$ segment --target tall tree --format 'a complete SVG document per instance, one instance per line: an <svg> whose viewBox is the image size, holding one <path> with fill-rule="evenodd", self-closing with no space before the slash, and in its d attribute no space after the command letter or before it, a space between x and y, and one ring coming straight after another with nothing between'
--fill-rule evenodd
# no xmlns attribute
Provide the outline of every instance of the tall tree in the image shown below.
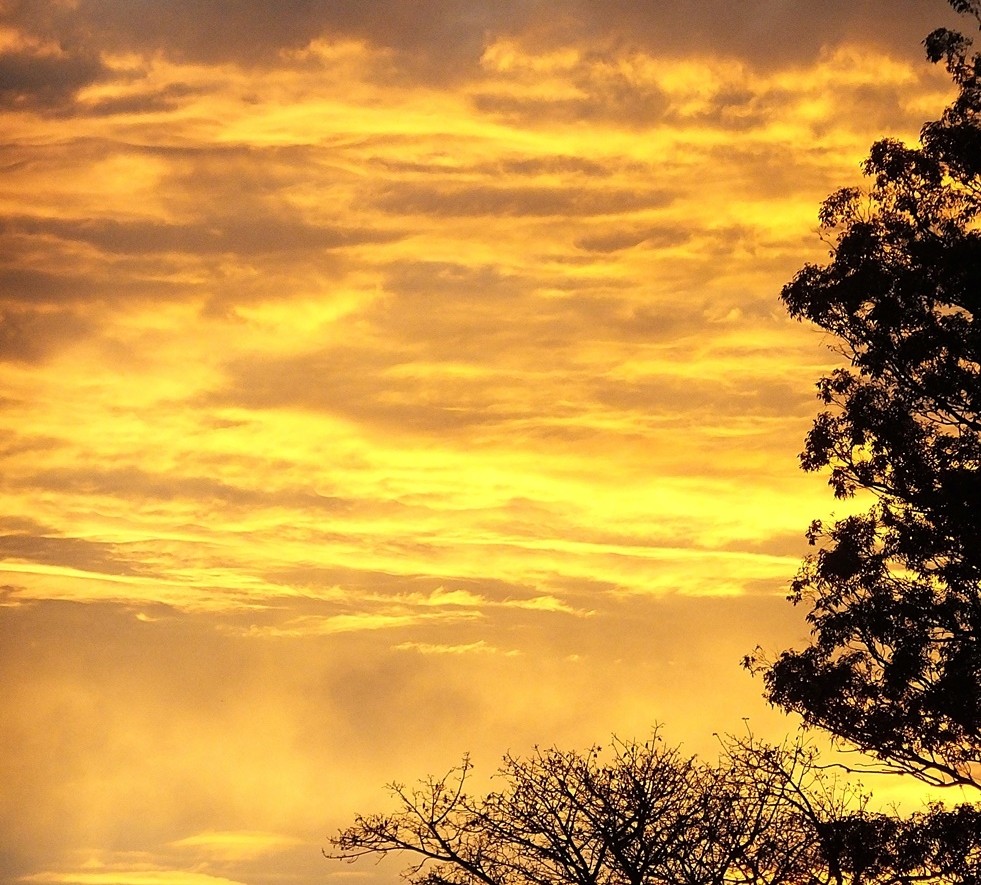
<svg viewBox="0 0 981 885"><path fill-rule="evenodd" d="M964 35L941 28L924 40L929 60L944 63L957 88L956 98L939 119L924 126L917 147L886 139L874 144L863 169L871 181L866 189L848 188L831 195L820 210L820 222L832 249L827 265L806 265L784 289L781 297L792 315L831 332L850 364L817 382L823 409L807 436L801 462L804 470L830 469L830 484L839 499L870 491L875 499L869 511L826 525L816 520L807 535L816 550L806 559L792 587L791 599L810 604L811 645L768 660L758 654L746 659L749 667L763 671L768 699L879 759L885 769L911 773L931 783L981 785L981 231L981 58ZM949 0L951 7L981 23L980 0Z"/></svg>

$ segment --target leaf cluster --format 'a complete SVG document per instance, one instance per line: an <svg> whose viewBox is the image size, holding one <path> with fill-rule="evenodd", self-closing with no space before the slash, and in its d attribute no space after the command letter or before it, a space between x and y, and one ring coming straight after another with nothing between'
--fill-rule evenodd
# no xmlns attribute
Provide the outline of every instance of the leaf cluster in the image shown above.
<svg viewBox="0 0 981 885"><path fill-rule="evenodd" d="M809 602L812 644L802 651L786 651L771 662L756 654L746 662L763 672L768 699L884 761L888 770L908 771L935 784L981 784L981 314L981 58L964 35L941 28L924 40L929 60L944 63L959 92L940 118L925 125L914 148L888 138L874 144L863 169L871 184L865 189L847 188L832 194L821 208L820 223L832 250L827 265L806 265L784 289L781 297L791 314L831 333L850 365L819 380L817 387L822 409L807 436L800 461L804 470L827 470L835 496L849 499L858 491L872 492L876 502L865 514L848 516L829 526L815 521L807 535L814 548L791 586L791 600ZM981 21L981 4L975 0L951 0L952 7Z"/></svg>

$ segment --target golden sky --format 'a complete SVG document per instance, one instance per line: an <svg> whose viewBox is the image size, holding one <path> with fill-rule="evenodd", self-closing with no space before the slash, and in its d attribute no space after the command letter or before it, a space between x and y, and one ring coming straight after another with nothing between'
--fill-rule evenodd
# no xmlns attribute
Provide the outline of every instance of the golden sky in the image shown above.
<svg viewBox="0 0 981 885"><path fill-rule="evenodd" d="M856 183L867 146L883 134L911 138L948 100L950 84L924 61L920 39L952 18L943 0L662 0L284 0L0 0L0 778L0 881L60 885L203 885L390 881L395 871L330 866L319 850L352 813L384 805L383 783L448 770L468 749L483 770L537 742L575 748L664 724L667 739L711 752L714 733L744 727L777 736L794 724L766 708L738 660L758 643L774 650L802 639L807 628L782 597L805 549L804 528L836 507L822 478L800 474L795 457L814 411L813 380L837 359L827 338L786 318L777 293L803 262L827 255L815 229L818 202L835 187Z"/></svg>

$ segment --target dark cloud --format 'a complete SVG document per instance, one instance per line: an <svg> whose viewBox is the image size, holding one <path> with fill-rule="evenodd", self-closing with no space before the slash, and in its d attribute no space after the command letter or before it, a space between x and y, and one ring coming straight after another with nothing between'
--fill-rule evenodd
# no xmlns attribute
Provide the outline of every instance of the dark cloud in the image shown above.
<svg viewBox="0 0 981 885"><path fill-rule="evenodd" d="M0 519L0 560L21 560L34 563L64 567L103 574L122 576L145 574L146 570L125 557L118 545L58 535L41 525L30 520L16 519Z"/></svg>
<svg viewBox="0 0 981 885"><path fill-rule="evenodd" d="M499 268L419 260L387 264L384 287L386 294L363 309L354 320L363 343L345 343L290 356L254 355L226 363L226 383L203 399L204 405L305 409L337 415L391 432L445 436L467 432L472 440L495 434L555 434L553 418L571 419L596 408L645 413L675 409L686 415L771 415L789 404L781 384L756 390L757 379L735 379L732 389L720 387L715 376L687 381L670 375L635 381L607 379L597 366L584 377L579 357L582 340L619 342L610 358L619 361L635 344L671 346L677 353L706 341L707 314L727 313L717 296L691 297L685 276L677 298L661 282L656 301L638 301L625 294L623 280L606 281L594 273L577 283L568 269L556 269L556 280L504 272ZM609 251L642 241L650 248L688 241L688 234L669 226L617 229L582 244ZM755 303L743 292L730 300L755 323L754 327L774 329L775 296L766 290ZM741 247L754 233L746 230L720 245L710 238L698 266ZM561 393L547 387L556 372L566 378ZM462 374L453 371L453 365L469 365L484 371ZM540 289L567 291L563 297L540 297Z"/></svg>
<svg viewBox="0 0 981 885"><path fill-rule="evenodd" d="M836 92L834 106L833 117L817 128L821 136L830 128L849 125L857 130L870 132L870 139L899 133L918 133L925 120L922 108L911 107L903 87L895 84L864 83L840 89Z"/></svg>
<svg viewBox="0 0 981 885"><path fill-rule="evenodd" d="M398 364L399 356L393 352L383 355L369 348L338 347L318 353L278 358L257 358L237 360L226 367L228 378L226 385L205 398L204 405L235 406L257 409L298 408L346 417L359 423L405 434L417 433L444 436L496 425L532 416L515 398L503 399L492 387L464 379L399 377L388 370ZM406 352L402 357L408 363L412 359Z"/></svg>
<svg viewBox="0 0 981 885"><path fill-rule="evenodd" d="M22 50L0 52L0 108L7 110L24 110L46 112L58 112L70 103L80 89L106 78L109 73L97 56L90 54L63 54L59 55Z"/></svg>
<svg viewBox="0 0 981 885"><path fill-rule="evenodd" d="M893 83L842 83L836 86L825 115L815 117L811 122L815 138L822 137L831 129L870 132L870 139L884 133L917 132L924 121L921 112L910 107L901 87ZM759 92L743 86L729 85L710 96L695 111L670 109L664 114L664 123L672 125L698 125L717 131L726 131L737 134L765 128L780 118L799 97L791 89L765 86ZM731 147L738 152L747 148L734 140Z"/></svg>
<svg viewBox="0 0 981 885"><path fill-rule="evenodd" d="M564 299L570 338L574 339L591 329L593 334L621 342L640 342L653 345L663 345L695 340L705 334L704 302L695 297L683 304L666 301L660 304L646 303L634 303L611 298L602 294L580 293Z"/></svg>
<svg viewBox="0 0 981 885"><path fill-rule="evenodd" d="M65 268L56 272L29 267L0 267L0 303L17 306L3 313L0 324L9 324L9 347L16 358L30 359L42 356L47 352L46 339L51 343L68 340L62 333L81 334L88 329L93 318L77 315L68 307L84 303L107 303L123 299L156 300L185 299L194 291L190 285L158 278L148 269L133 267L127 269L130 273L110 273L104 268L95 269L79 265L78 260L72 268L69 256L59 256L55 250L48 250L48 257L52 264L64 262ZM53 312L31 310L42 305L57 305L63 309ZM52 320L52 331L45 327L49 316ZM35 340L30 340L33 335L40 336Z"/></svg>
<svg viewBox="0 0 981 885"><path fill-rule="evenodd" d="M806 527L802 527L800 531L784 532L770 536L757 539L741 539L721 545L718 549L726 550L739 553L751 552L774 556L798 557L803 559L808 551L808 546L805 536ZM772 593L774 588L771 583L764 592L766 596ZM788 574L787 583L789 585L791 578Z"/></svg>
<svg viewBox="0 0 981 885"><path fill-rule="evenodd" d="M700 125L711 129L739 133L765 127L775 119L793 97L790 93L774 90L759 94L737 86L721 89L707 100L706 106L693 113L681 113L673 111L665 115L668 124Z"/></svg>
<svg viewBox="0 0 981 885"><path fill-rule="evenodd" d="M70 47L95 47L116 51L164 52L175 58L203 62L272 60L281 49L298 49L323 32L325 24L324 3L290 0L271 6L258 0L246 0L240 3L227 0L177 0L164 4L146 0L84 0L78 3L51 3L46 0L13 0L6 11L10 22L36 37L57 42Z"/></svg>
<svg viewBox="0 0 981 885"><path fill-rule="evenodd" d="M378 209L395 214L421 214L439 217L455 217L487 215L521 217L583 217L611 214L663 207L671 203L674 197L665 191L653 189L647 190L565 186L425 185L414 183L386 185L371 201Z"/></svg>
<svg viewBox="0 0 981 885"><path fill-rule="evenodd" d="M132 74L122 75L111 70L95 54L57 54L22 51L0 52L0 109L31 111L54 117L80 115L98 117L119 114L149 114L171 111L190 96L201 94L202 88L180 83L171 84L163 88L132 92L114 97L80 101L78 93L82 88L101 82L126 78L135 79Z"/></svg>
<svg viewBox="0 0 981 885"><path fill-rule="evenodd" d="M642 244L649 248L667 248L688 242L692 237L692 233L678 226L663 226L659 227L617 228L583 236L574 241L577 247L591 252L610 253L632 248Z"/></svg>
<svg viewBox="0 0 981 885"><path fill-rule="evenodd" d="M606 178L617 172L630 172L647 171L649 167L645 164L627 162L622 158L617 158L617 163L603 162L580 156L555 154L538 156L504 156L493 161L474 164L463 164L455 157L441 158L437 161L427 162L394 159L387 157L371 156L364 161L367 165L397 174L412 173L423 173L442 177L482 175L497 176L523 176L531 178L539 176L571 176L591 178Z"/></svg>
<svg viewBox="0 0 981 885"><path fill-rule="evenodd" d="M594 430L554 428L556 419L574 420L597 409L643 415L675 413L687 420L713 420L750 415L760 417L806 412L811 394L794 390L788 381L741 377L722 385L714 374L702 379L652 374L639 381L608 377L596 369L584 375L575 360L582 340L670 345L676 353L705 341L706 311L719 307L709 299L653 305L631 303L606 294L581 293L558 299L537 299L524 279L489 276L485 283L473 269L423 263L403 265L390 275L387 288L398 295L382 300L360 316L360 324L370 323L373 339L386 341L385 349L347 345L294 356L241 358L226 365L226 384L206 397L205 404L251 408L297 408L337 415L390 432L423 434L443 438L465 434L472 444L483 437L524 435L544 438L572 434L572 441L596 434ZM440 371L440 365L458 362L486 369L471 376ZM563 372L562 390L551 390L547 372ZM753 328L763 328L773 320L761 307ZM429 367L417 375L411 367L420 360Z"/></svg>
<svg viewBox="0 0 981 885"><path fill-rule="evenodd" d="M62 347L88 336L93 330L93 324L91 320L70 309L63 309L39 311L28 308L16 309L0 307L0 361L35 363L42 362ZM0 270L0 287L6 275ZM20 279L22 284L27 281L22 273ZM4 292L3 296L9 297L10 292ZM33 287L29 287L31 292L36 291ZM47 282L51 277L43 277Z"/></svg>
<svg viewBox="0 0 981 885"><path fill-rule="evenodd" d="M183 84L171 84L165 88L101 99L87 103L75 110L80 113L84 113L94 117L128 114L136 115L160 113L174 110L182 100L202 92L201 88Z"/></svg>
<svg viewBox="0 0 981 885"><path fill-rule="evenodd" d="M713 180L716 175L720 183L724 182L727 192L754 199L765 198L783 199L794 196L814 207L815 229L817 225L817 207L826 195L841 184L839 160L830 148L817 142L810 145L760 144L732 139L728 144L709 147L704 153L701 164L706 180ZM701 232L705 235L729 242L747 237L752 228L729 225ZM861 174L856 168L853 180L857 183Z"/></svg>
<svg viewBox="0 0 981 885"><path fill-rule="evenodd" d="M568 340L569 330L563 322L569 305L536 297L536 289L553 281L516 272L507 272L494 265L468 266L451 262L403 260L385 266L385 290L391 295L373 304L362 314L380 340L388 341L385 367L421 359L438 363L460 362L512 370L525 370L538 364L552 346ZM446 379L463 398L473 403L479 380ZM559 270L555 275L568 283L567 274ZM594 278L593 287L603 283Z"/></svg>
<svg viewBox="0 0 981 885"><path fill-rule="evenodd" d="M528 176L551 175L579 175L592 178L602 178L621 171L646 171L647 167L637 163L634 167L620 159L614 164L604 163L582 156L556 154L547 156L505 157L494 163L478 167L477 171L493 175L503 174Z"/></svg>
<svg viewBox="0 0 981 885"><path fill-rule="evenodd" d="M610 0L599 5L591 0L571 0L562 4L543 0L535 4L535 25L525 27L529 46L544 48L587 40L617 52L638 51L657 55L686 56L694 55L738 57L760 68L807 64L828 47L849 40L889 47L907 58L919 51L918 44L931 29L946 24L958 25L959 21L943 1L899 0L895 2L842 0L805 4L792 0L747 0L738 4L727 0L706 0L694 4L685 0L652 3L639 0Z"/></svg>
<svg viewBox="0 0 981 885"><path fill-rule="evenodd" d="M169 161L160 188L166 192L173 207L181 210L182 215L227 217L233 210L245 217L254 214L263 217L272 214L286 218L294 217L298 209L289 201L290 189L313 185L323 189L345 178L356 181L349 171L342 168L339 156L329 146L301 144L278 146L233 145L165 145L134 149L134 153L146 153Z"/></svg>
<svg viewBox="0 0 981 885"><path fill-rule="evenodd" d="M661 92L650 86L640 88L624 81L614 85L604 84L597 88L586 84L584 96L575 98L533 98L504 93L487 93L473 97L474 105L480 112L496 116L511 124L530 127L560 124L587 124L597 122L632 128L650 127L662 120L669 106L668 100Z"/></svg>
<svg viewBox="0 0 981 885"><path fill-rule="evenodd" d="M385 289L391 294L372 304L355 319L361 335L369 334L364 343L339 344L303 354L271 357L258 354L226 363L226 383L203 399L205 405L308 409L343 416L363 425L403 434L418 433L443 437L467 432L474 441L483 433L499 433L514 422L532 422L557 406L533 379L536 371L557 357L565 347L576 348L575 333L581 333L592 318L566 316L578 309L575 300L550 302L534 297L527 278L506 275L493 268L472 268L441 262L405 262L389 266ZM452 372L452 364L482 366L488 371L472 375ZM419 374L412 369L417 364L424 368Z"/></svg>
<svg viewBox="0 0 981 885"><path fill-rule="evenodd" d="M273 489L236 486L209 477L184 473L178 474L151 473L136 467L105 468L89 467L76 469L62 468L37 471L14 479L10 477L0 484L25 488L56 490L62 493L85 495L105 496L134 501L160 501L189 500L214 503L253 510L260 507L287 507L325 512L337 512L349 508L349 501L301 488Z"/></svg>
<svg viewBox="0 0 981 885"><path fill-rule="evenodd" d="M202 255L225 253L258 254L340 248L353 245L391 241L399 236L384 231L316 225L291 218L272 215L246 217L199 218L190 223L174 224L151 221L119 221L115 219L75 219L20 217L0 219L0 233L44 235L87 243L109 253L138 254L174 252Z"/></svg>
<svg viewBox="0 0 981 885"><path fill-rule="evenodd" d="M807 64L828 46L847 40L877 43L909 56L918 52L918 42L935 26L959 23L944 3L919 0L832 0L802 5L798 0L756 0L735 4L728 0L650 2L645 0L478 0L372 0L286 0L273 4L260 0L82 0L73 4L31 0L13 0L5 11L9 22L37 40L51 41L66 48L71 61L41 63L49 70L28 72L20 59L10 60L11 73L36 105L64 103L79 88L104 73L96 60L101 52L163 53L173 59L208 64L232 62L251 67L281 64L283 53L301 49L315 39L364 41L386 60L375 76L445 85L463 78L473 80L481 78L480 57L494 39L517 39L533 52L568 46L584 46L599 57L635 52L654 55L729 54L761 67ZM626 119L649 120L658 114L659 101L611 93L604 99L540 105L537 110L558 119L579 114L606 116L619 106ZM537 106L484 98L487 110L528 118Z"/></svg>
<svg viewBox="0 0 981 885"><path fill-rule="evenodd" d="M481 304L519 298L528 291L529 280L515 274L510 274L493 265L470 266L447 261L404 260L390 263L385 268L386 289L399 295L425 295L445 301L463 299L468 309L479 309Z"/></svg>
<svg viewBox="0 0 981 885"><path fill-rule="evenodd" d="M171 0L163 5L155 0L83 0L76 4L53 4L40 0L24 0L11 4L10 21L35 36L68 45L116 51L161 52L177 60L208 63L233 62L248 66L272 65L281 61L282 53L301 49L315 39L365 41L373 47L391 54L398 75L434 81L477 67L488 34L503 30L528 18L520 12L526 0L505 0L502 4L464 0L425 0L421 3L381 0L367 4L359 0L284 0L273 5L261 0Z"/></svg>
<svg viewBox="0 0 981 885"><path fill-rule="evenodd" d="M641 381L633 381L597 379L591 386L591 396L605 408L646 414L673 415L679 420L696 421L702 424L754 417L777 418L806 413L813 399L809 393L781 379L754 377L751 385L745 377L735 378L728 384L715 377L679 377L666 374L661 376L653 375ZM760 421L757 432L769 434L771 430ZM710 471L710 465L699 464L696 469L701 473ZM792 451L797 439L790 438L785 451ZM728 465L719 465L723 471L730 469Z"/></svg>

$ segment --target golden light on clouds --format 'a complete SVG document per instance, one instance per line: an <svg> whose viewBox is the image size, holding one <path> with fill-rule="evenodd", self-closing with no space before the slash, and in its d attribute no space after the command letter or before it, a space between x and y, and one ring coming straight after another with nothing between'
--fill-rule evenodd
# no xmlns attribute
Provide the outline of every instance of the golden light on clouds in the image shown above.
<svg viewBox="0 0 981 885"><path fill-rule="evenodd" d="M794 459L815 408L811 384L836 358L820 335L787 319L776 298L782 283L825 248L815 235L817 203L833 188L858 181L858 163L877 136L910 137L946 103L950 84L922 60L918 40L947 17L945 3L770 4L591 2L170 3L86 1L0 4L0 458L0 609L5 700L0 731L0 855L4 881L48 883L259 883L340 875L318 854L327 832L381 797L380 784L449 768L468 749L485 765L537 742L580 746L666 722L666 733L696 751L750 715L762 733L788 728L737 663L755 644L791 643L807 629L782 597L804 551L803 528L833 507L822 479L799 473Z"/></svg>

